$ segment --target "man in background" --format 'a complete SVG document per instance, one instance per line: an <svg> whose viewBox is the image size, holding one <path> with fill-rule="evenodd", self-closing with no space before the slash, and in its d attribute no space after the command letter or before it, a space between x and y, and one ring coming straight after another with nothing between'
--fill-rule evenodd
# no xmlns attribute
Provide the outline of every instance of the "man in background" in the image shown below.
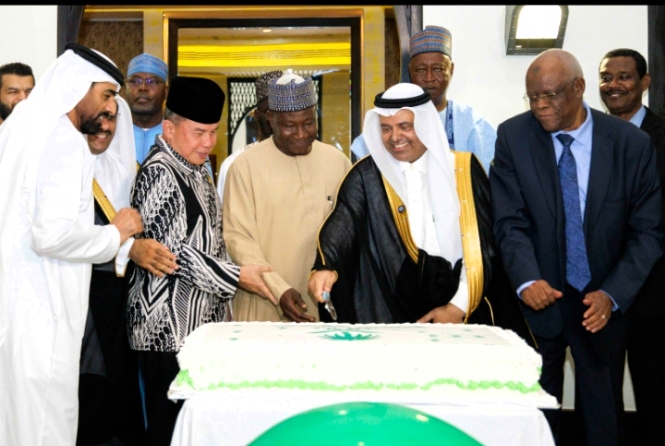
<svg viewBox="0 0 665 446"><path fill-rule="evenodd" d="M254 113L254 119L257 121L259 130L258 141L252 143L244 146L240 149L228 156L222 163L220 169L217 188L220 198L223 204L224 186L226 177L228 170L231 165L240 154L255 146L265 139L270 137L273 133L269 119L267 118L268 104L268 81L282 76L282 72L278 70L265 73L255 80L256 106Z"/></svg>
<svg viewBox="0 0 665 446"><path fill-rule="evenodd" d="M479 160L487 173L494 155L494 146L496 139L496 132L493 126L488 122L470 106L447 99L447 92L455 67L452 61L452 35L446 28L435 26L428 26L423 30L413 35L410 40L410 58L409 69L411 82L428 91L444 126L447 140L451 150L474 153ZM361 158L369 154L368 148L360 136L353 142L351 150L357 158Z"/></svg>
<svg viewBox="0 0 665 446"><path fill-rule="evenodd" d="M665 313L665 258L661 257L654 266L650 274L627 314L628 332L627 351L635 398L638 426L636 430L640 444L660 444L664 438L660 424L665 417L665 385L662 380L665 375L665 332L660 325ZM650 135L655 148L655 161L661 183L661 192L665 192L662 188L665 183L665 121L650 109L642 104L643 93L649 89L651 79L647 69L647 62L639 52L631 49L617 49L607 53L601 62L599 69L599 84L600 96L609 113L633 124Z"/></svg>
<svg viewBox="0 0 665 446"><path fill-rule="evenodd" d="M77 444L99 444L119 439L126 445L141 445L144 428L138 384L138 365L136 353L131 350L127 338L126 313L129 282L135 263L158 276L172 273L177 267L173 254L159 242L148 238L130 238L115 258L108 262L94 265L90 286L90 301L82 347L79 392L79 421L77 439ZM94 170L93 191L95 206L95 223L102 226L113 220L117 210L129 206L131 187L136 174L135 152L131 113L125 100L116 96L117 111L101 117L103 126L97 134L87 136L90 150L96 157Z"/></svg>
<svg viewBox="0 0 665 446"><path fill-rule="evenodd" d="M151 148L155 143L155 136L162 134L163 108L168 92L167 78L168 70L166 63L160 59L144 52L130 61L127 74L126 98L131 110L134 127L134 134L136 150L136 162L142 164Z"/></svg>
<svg viewBox="0 0 665 446"><path fill-rule="evenodd" d="M26 99L30 94L35 84L33 73L31 67L19 62L15 62L0 66L0 126L6 120L18 103Z"/></svg>
<svg viewBox="0 0 665 446"><path fill-rule="evenodd" d="M307 282L316 251L316 234L325 217L331 212L339 184L350 167L349 159L337 148L317 141L316 92L311 78L304 79L289 70L278 79L272 79L268 84L269 117L274 134L236 159L229 169L224 194L224 239L232 259L240 265L256 263L274 268L273 272L264 273L263 277L270 291L267 297L239 290L234 299L234 319L242 321L292 321L301 322L318 320L318 307L307 294Z"/></svg>

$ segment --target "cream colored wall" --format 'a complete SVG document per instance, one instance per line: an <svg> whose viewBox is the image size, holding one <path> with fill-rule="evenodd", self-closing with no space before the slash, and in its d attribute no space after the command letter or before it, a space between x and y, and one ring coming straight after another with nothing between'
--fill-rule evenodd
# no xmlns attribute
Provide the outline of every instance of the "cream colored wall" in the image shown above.
<svg viewBox="0 0 665 446"><path fill-rule="evenodd" d="M57 56L57 6L12 6L0 5L0 16L2 20L0 27L0 65L13 62L21 62L29 65L32 69L37 82Z"/></svg>
<svg viewBox="0 0 665 446"><path fill-rule="evenodd" d="M342 149L347 156L349 155L350 145L350 125L351 113L349 89L349 83L350 75L349 71L342 71L327 74L323 76L322 91L322 114L321 118L322 126L322 141L326 143Z"/></svg>

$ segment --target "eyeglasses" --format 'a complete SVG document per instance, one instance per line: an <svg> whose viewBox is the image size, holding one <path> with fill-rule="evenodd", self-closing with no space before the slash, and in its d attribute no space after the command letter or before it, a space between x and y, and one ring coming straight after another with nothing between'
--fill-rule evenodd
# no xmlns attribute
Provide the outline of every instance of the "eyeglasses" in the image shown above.
<svg viewBox="0 0 665 446"><path fill-rule="evenodd" d="M531 95L525 94L523 98L530 103L536 103L539 99L543 99L549 102L554 102L568 86L575 82L579 78L575 78L569 82L562 87L559 91L551 93L546 93L535 95Z"/></svg>
<svg viewBox="0 0 665 446"><path fill-rule="evenodd" d="M130 87L134 88L138 88L145 83L147 88L156 88L164 82L158 79L154 78L149 78L145 79L141 78L130 78L127 82Z"/></svg>

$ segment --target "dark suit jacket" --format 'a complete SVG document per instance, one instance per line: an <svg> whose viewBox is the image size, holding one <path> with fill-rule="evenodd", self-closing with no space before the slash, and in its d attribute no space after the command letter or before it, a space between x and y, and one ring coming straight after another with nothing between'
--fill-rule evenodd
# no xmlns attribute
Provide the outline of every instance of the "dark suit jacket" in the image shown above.
<svg viewBox="0 0 665 446"><path fill-rule="evenodd" d="M662 255L661 194L653 147L649 136L628 122L592 109L593 129L591 162L584 220L587 253L592 278L587 290L603 290L612 296L623 313L630 307L655 262ZM564 291L566 283L565 216L555 154L551 134L545 131L530 111L509 119L499 126L494 163L490 174L495 238L514 289L531 280L545 279L553 288ZM525 315L534 333L547 339L561 333L564 323L561 300L537 312L524 305Z"/></svg>
<svg viewBox="0 0 665 446"><path fill-rule="evenodd" d="M665 255L657 261L652 270L642 289L636 298L630 311L634 315L656 317L661 317L665 316ZM664 203L665 201L665 168L665 120L647 108L647 113L640 128L651 136L655 149L656 164L661 183L661 191L664 195ZM662 221L665 225L665 214Z"/></svg>

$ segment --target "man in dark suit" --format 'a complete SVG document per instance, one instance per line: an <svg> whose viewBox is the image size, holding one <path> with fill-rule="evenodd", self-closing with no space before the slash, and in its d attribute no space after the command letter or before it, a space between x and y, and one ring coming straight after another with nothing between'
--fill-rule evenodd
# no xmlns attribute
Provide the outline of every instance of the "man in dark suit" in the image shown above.
<svg viewBox="0 0 665 446"><path fill-rule="evenodd" d="M662 444L665 436L662 432L661 424L665 416L665 332L662 328L662 319L665 314L665 257L661 257L656 263L626 316L628 327L628 359L633 383L637 412L639 444ZM656 165L662 185L665 180L665 121L641 103L643 92L648 90L650 85L650 76L647 72L647 62L639 52L629 49L617 49L605 54L599 69L599 82L600 96L610 114L629 122L640 128L650 135L655 148Z"/></svg>
<svg viewBox="0 0 665 446"><path fill-rule="evenodd" d="M543 358L541 386L561 401L563 386L563 368L566 347L570 346L574 360L578 401L583 417L588 445L615 445L619 443L623 410L622 389L626 337L625 314L655 262L662 255L661 196L651 139L626 121L590 109L583 101L585 83L580 65L573 55L563 50L549 50L538 56L526 72L526 89L531 111L515 116L499 126L494 163L490 175L495 237L511 282L519 297ZM558 440L560 411L545 411L554 435Z"/></svg>

